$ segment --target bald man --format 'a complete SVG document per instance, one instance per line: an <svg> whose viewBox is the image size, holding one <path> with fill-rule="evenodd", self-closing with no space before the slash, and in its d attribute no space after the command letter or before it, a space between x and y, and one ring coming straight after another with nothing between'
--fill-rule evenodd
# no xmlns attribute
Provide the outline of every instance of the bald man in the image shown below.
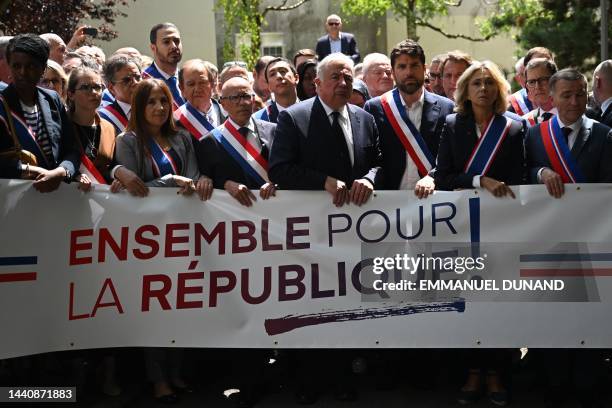
<svg viewBox="0 0 612 408"><path fill-rule="evenodd" d="M323 60L328 55L340 52L350 57L356 65L360 60L360 54L353 34L344 32L341 32L342 24L342 20L338 15L332 14L326 18L325 28L328 34L318 39L316 47L316 52L319 60Z"/></svg>
<svg viewBox="0 0 612 408"><path fill-rule="evenodd" d="M593 96L599 108L595 112L595 116L588 112L587 115L612 128L612 60L607 60L600 63L596 68L593 75Z"/></svg>
<svg viewBox="0 0 612 408"><path fill-rule="evenodd" d="M214 188L224 189L242 205L250 208L257 197L249 190L259 190L260 197L265 200L275 195L275 185L268 180L268 154L273 141L273 134L276 124L255 119L251 117L255 95L249 81L241 77L235 77L227 80L222 87L220 100L223 107L228 114L227 120L202 138L196 145L196 150L201 173L210 177L213 181ZM245 144L251 145L249 149L245 148Z"/></svg>
<svg viewBox="0 0 612 408"><path fill-rule="evenodd" d="M49 55L49 59L53 60L59 64L62 65L64 61L65 55L67 51L67 47L63 39L59 35L52 33L46 33L39 36L46 41L49 46L50 50Z"/></svg>

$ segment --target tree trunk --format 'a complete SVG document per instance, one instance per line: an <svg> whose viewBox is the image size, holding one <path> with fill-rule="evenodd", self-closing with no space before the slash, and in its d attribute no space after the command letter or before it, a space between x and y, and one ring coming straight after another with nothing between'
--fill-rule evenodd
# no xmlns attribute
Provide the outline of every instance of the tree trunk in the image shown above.
<svg viewBox="0 0 612 408"><path fill-rule="evenodd" d="M417 27L415 15L415 0L410 0L408 3L408 9L406 15L406 26L407 38L418 42L419 38L417 35Z"/></svg>

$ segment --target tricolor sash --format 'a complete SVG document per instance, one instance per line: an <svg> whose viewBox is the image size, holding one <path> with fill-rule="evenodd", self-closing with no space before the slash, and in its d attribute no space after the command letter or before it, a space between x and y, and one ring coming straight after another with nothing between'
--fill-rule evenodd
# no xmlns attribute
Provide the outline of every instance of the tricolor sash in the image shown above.
<svg viewBox="0 0 612 408"><path fill-rule="evenodd" d="M99 113L101 117L113 124L116 130L117 134L124 132L126 128L128 123L128 119L112 105L108 105L98 109L98 113Z"/></svg>
<svg viewBox="0 0 612 408"><path fill-rule="evenodd" d="M509 131L512 121L511 119L500 115L494 115L487 126L485 132L480 138L473 150L471 155L464 168L465 173L473 175L485 175L488 171Z"/></svg>
<svg viewBox="0 0 612 408"><path fill-rule="evenodd" d="M8 132L12 134L12 130L11 121L14 126L16 137L20 145L21 150L25 150L35 155L39 166L48 168L49 164L48 160L37 141L36 137L31 129L22 117L8 108L8 112L7 109L8 105L2 96L0 96L0 119L5 125Z"/></svg>
<svg viewBox="0 0 612 408"><path fill-rule="evenodd" d="M526 115L528 113L534 108L531 102L528 98L526 90L524 88L519 91L513 94L509 98L510 102L514 109L516 114L520 116Z"/></svg>
<svg viewBox="0 0 612 408"><path fill-rule="evenodd" d="M163 150L159 144L152 138L150 138L148 144L152 165L154 175L159 178L169 174L179 175L178 167L172 158L170 154Z"/></svg>
<svg viewBox="0 0 612 408"><path fill-rule="evenodd" d="M79 170L80 173L87 175L93 184L107 184L106 180L95 166L91 160L86 154L82 153L81 158Z"/></svg>
<svg viewBox="0 0 612 408"><path fill-rule="evenodd" d="M234 160L239 164L241 168L255 180L261 186L269 182L268 173L268 162L263 156L261 150L249 143L227 119L224 124L214 129L212 134Z"/></svg>
<svg viewBox="0 0 612 408"><path fill-rule="evenodd" d="M105 89L102 94L101 106L103 107L106 106L111 105L113 102L114 104L115 99L108 89Z"/></svg>
<svg viewBox="0 0 612 408"><path fill-rule="evenodd" d="M537 119L535 115L535 112L538 110L534 110L521 117L526 120L529 128L537 125Z"/></svg>
<svg viewBox="0 0 612 408"><path fill-rule="evenodd" d="M417 167L420 176L424 178L435 165L435 160L425 141L409 118L401 101L401 97L397 88L381 95L381 103L386 116L394 131L394 132Z"/></svg>
<svg viewBox="0 0 612 408"><path fill-rule="evenodd" d="M180 122L190 133L196 140L201 141L205 135L214 129L214 126L209 122L205 116L188 102L187 102L173 112L174 120Z"/></svg>
<svg viewBox="0 0 612 408"><path fill-rule="evenodd" d="M279 112L277 105L275 101L270 100L265 107L254 113L253 116L256 120L257 119L274 123L277 123Z"/></svg>
<svg viewBox="0 0 612 408"><path fill-rule="evenodd" d="M540 133L547 157L552 168L556 173L560 175L564 183L580 183L585 182L585 179L571 154L570 150L558 121L558 117L554 116L553 118L540 124Z"/></svg>
<svg viewBox="0 0 612 408"><path fill-rule="evenodd" d="M173 112L185 103L185 102L177 86L176 77L170 77L166 80L153 62L149 67L144 70L142 74L145 79L150 77L164 81L169 88L173 97Z"/></svg>

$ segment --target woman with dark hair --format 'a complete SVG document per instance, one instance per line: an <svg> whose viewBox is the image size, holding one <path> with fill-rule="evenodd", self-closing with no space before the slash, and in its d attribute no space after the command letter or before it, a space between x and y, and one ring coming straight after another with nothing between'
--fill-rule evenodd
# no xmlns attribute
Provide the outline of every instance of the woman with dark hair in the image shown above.
<svg viewBox="0 0 612 408"><path fill-rule="evenodd" d="M297 68L299 78L297 86L297 94L300 101L303 101L312 97L316 96L316 87L314 81L316 74L317 60L313 59L309 59L301 63Z"/></svg>
<svg viewBox="0 0 612 408"><path fill-rule="evenodd" d="M455 95L457 113L448 115L441 136L435 175L435 187L440 190L477 189L486 189L496 197L516 197L510 186L522 184L524 177L524 163L523 144L524 128L522 123L504 116L507 104L508 85L498 67L490 61L473 63L459 78ZM459 402L465 404L473 402L482 395L481 384L484 376L489 398L496 405L502 406L507 404L508 398L501 380L501 373L510 359L508 350L472 350L466 354L466 365L469 369L466 382L460 391Z"/></svg>

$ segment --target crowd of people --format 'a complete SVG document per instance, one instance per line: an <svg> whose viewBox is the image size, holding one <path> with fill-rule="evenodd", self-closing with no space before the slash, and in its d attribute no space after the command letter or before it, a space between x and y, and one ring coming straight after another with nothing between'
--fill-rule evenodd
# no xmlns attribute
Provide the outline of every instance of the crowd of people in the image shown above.
<svg viewBox="0 0 612 408"><path fill-rule="evenodd" d="M210 199L216 189L224 189L243 206L252 206L254 201L273 199L279 190L326 190L335 206L366 204L375 189L412 191L417 199L426 198L436 190L482 189L501 199L514 199L517 184L544 184L552 197L561 198L567 183L612 183L612 60L601 62L594 71L590 101L586 76L572 68L559 69L549 49L535 47L516 63L516 80L521 87L515 94L497 64L488 60L478 61L458 49L433 57L428 65L424 50L417 42L407 39L394 46L389 56L376 52L361 58L354 35L340 31L343 23L338 15L330 15L325 23L328 34L318 40L315 50L301 49L292 58L261 56L251 73L243 61L228 61L219 68L210 62L195 58L181 63L183 46L179 29L172 23L157 24L150 30L151 59L132 47L117 49L108 59L98 47L88 45L84 27L79 27L67 45L57 34L25 34L0 38L0 177L31 180L39 192L54 192L62 182L75 182L84 192L106 183L114 194L124 190L137 197L147 197L150 187L174 187L183 195L195 194L203 201ZM509 397L503 376L510 350L473 351L466 357L466 379L457 401L466 405L485 395L497 406L507 405ZM317 373L329 369L334 375L339 400L353 400L357 395L351 380L354 351L336 351L329 367L306 351L294 355L298 373L297 402L308 404L315 402L320 390ZM177 402L177 392L191 390L181 375L182 350L151 348L145 351L146 370L156 399L169 403ZM579 352L552 356L556 363L572 361L582 380L579 394L585 406L597 406L596 380L600 354ZM253 374L266 351L250 352L240 368L241 397L235 399L240 406L249 406L259 398L257 374ZM549 400L558 405L563 385L562 370L550 373ZM119 392L113 381L113 353L105 354L106 389L110 394ZM392 364L391 352L377 356L383 366Z"/></svg>

